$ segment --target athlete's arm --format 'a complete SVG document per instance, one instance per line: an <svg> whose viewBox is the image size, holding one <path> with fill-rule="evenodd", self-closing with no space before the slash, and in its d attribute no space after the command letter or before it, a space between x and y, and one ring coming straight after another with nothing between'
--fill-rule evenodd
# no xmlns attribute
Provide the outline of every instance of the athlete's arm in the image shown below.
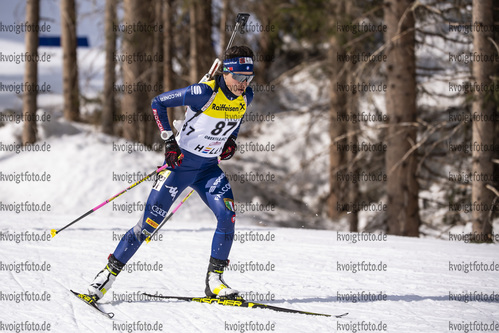
<svg viewBox="0 0 499 333"><path fill-rule="evenodd" d="M167 108L171 107L186 106L190 106L192 110L197 111L201 109L209 100L213 92L212 88L206 84L194 84L187 87L166 92L157 96L152 99L151 106L156 122L161 132L168 131L172 131L168 119L167 112Z"/></svg>

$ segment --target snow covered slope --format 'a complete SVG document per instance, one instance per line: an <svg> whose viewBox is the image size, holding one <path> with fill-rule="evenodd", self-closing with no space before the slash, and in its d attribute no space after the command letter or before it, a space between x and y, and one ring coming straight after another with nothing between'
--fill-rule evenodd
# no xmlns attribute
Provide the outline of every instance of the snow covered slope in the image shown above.
<svg viewBox="0 0 499 333"><path fill-rule="evenodd" d="M352 332L375 331L400 332L433 332L464 331L464 324L498 324L499 308L497 245L475 245L458 242L380 236L374 241L357 241L350 234L325 231L239 226L231 257L231 268L226 274L226 280L247 295L277 306L334 314L349 312L347 317L340 319L281 313L258 309L243 309L195 303L144 301L139 292L197 296L203 294L205 273L214 223L207 213L200 212L195 221L188 218L190 209L183 209L177 218L168 225L156 241L143 245L125 271L120 274L114 287L102 301L102 309L116 313L113 321L94 311L69 293L70 288L83 291L98 271L104 267L107 254L113 251L118 235L122 234L135 222L131 218L92 216L46 242L14 241L25 230L32 236L45 238L51 228L64 225L78 214L59 215L48 213L26 214L2 213L0 231L2 235L0 246L1 311L0 331L8 331L16 325L50 325L50 332L140 332L144 331L173 332L239 332L264 331L287 332ZM268 241L255 241L254 237L263 237Z"/></svg>

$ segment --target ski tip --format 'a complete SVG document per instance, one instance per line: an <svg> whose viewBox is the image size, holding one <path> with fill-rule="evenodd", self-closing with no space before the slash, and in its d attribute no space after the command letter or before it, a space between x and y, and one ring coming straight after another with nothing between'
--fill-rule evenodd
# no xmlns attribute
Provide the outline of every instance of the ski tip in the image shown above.
<svg viewBox="0 0 499 333"><path fill-rule="evenodd" d="M80 293L70 289L71 292L78 298L101 313L111 319L116 315L112 312L107 312L103 310L98 306L94 303L97 301L87 294Z"/></svg>
<svg viewBox="0 0 499 333"><path fill-rule="evenodd" d="M50 233L51 233L52 238L55 237L56 233L57 235L57 230L56 229L52 229Z"/></svg>

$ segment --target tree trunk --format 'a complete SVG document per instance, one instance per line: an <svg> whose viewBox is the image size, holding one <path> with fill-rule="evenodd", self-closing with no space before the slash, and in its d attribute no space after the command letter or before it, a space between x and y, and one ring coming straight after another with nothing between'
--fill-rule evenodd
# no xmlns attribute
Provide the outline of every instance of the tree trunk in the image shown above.
<svg viewBox="0 0 499 333"><path fill-rule="evenodd" d="M475 91L472 105L473 123L472 127L473 131L472 140L473 147L492 146L494 142L494 124L493 117L496 106L493 101L492 94L481 91ZM472 228L474 236L476 242L492 241L492 224L488 217L494 197L493 193L484 186L489 182L474 179L472 185ZM481 179L493 179L493 166L494 150L490 149L472 148L472 171L474 175L479 175ZM486 27L494 26L493 13L493 0L474 0L472 10L472 22L481 24ZM497 53L491 40L494 32L473 30L473 50L480 55L492 56ZM479 61L474 61L472 67L474 79L478 85L490 86L492 82L491 76L496 75L497 65Z"/></svg>
<svg viewBox="0 0 499 333"><path fill-rule="evenodd" d="M191 0L189 5L190 29L190 72L189 76L191 83L195 83L199 82L203 75L208 72L215 58L215 54L212 43L212 29L211 0Z"/></svg>
<svg viewBox="0 0 499 333"><path fill-rule="evenodd" d="M156 96L164 92L163 79L164 69L163 71L164 49L164 29L163 32L157 32L152 35L152 52L153 60L150 68L152 69L150 83L156 87L149 95L148 101L150 101ZM160 135L150 107L143 111L148 115L144 120L145 130L144 135L145 141L149 144L160 141ZM163 0L153 0L154 13L154 22L164 27L165 25L163 10Z"/></svg>
<svg viewBox="0 0 499 333"><path fill-rule="evenodd" d="M174 36L175 32L174 28L175 26L174 22L175 0L166 0L164 4L164 8L163 12L164 16L163 20L165 29L164 30L164 34L163 51L164 55L163 70L163 83L165 92L175 89L173 65L173 61L174 55L173 50L175 49ZM173 124L174 119L181 119L184 112L181 108L168 108L167 113L170 126L176 134Z"/></svg>
<svg viewBox="0 0 499 333"><path fill-rule="evenodd" d="M75 0L61 0L61 44L63 52L63 87L64 103L63 110L64 118L71 121L76 121L80 119L79 104L79 92L78 75L77 52L76 16Z"/></svg>
<svg viewBox="0 0 499 333"><path fill-rule="evenodd" d="M347 152L346 157L348 167L346 168L349 174L353 175L357 175L360 169L356 160L357 158L357 150L352 149ZM348 202L356 203L360 200L359 185L359 181L354 181L352 176L352 180L348 184L346 197L348 198ZM347 94L346 107L346 113L350 115L357 114L358 110L358 105L359 93L355 92ZM346 17L347 17L351 23L355 18L361 16L355 2L356 1L344 0L345 12ZM358 142L358 138L357 133L360 128L359 122L353 120L348 122L347 126L347 130L349 134L348 141L357 144ZM358 232L359 213L359 209L352 209L350 214L348 215L349 229L350 232ZM358 65L348 61L344 66L347 75L346 82L354 82L359 79L354 75ZM348 52L353 54L357 53L356 46L358 44L353 43L348 49ZM348 45L354 37L349 33L345 41ZM341 13L338 13L337 17L341 17Z"/></svg>
<svg viewBox="0 0 499 333"><path fill-rule="evenodd" d="M23 93L23 117L24 121L22 139L23 145L36 143L37 128L36 119L35 117L37 108L37 89L29 89ZM26 20L27 24L37 26L39 23L39 17L40 9L39 0L27 0L26 15ZM39 35L37 29L30 30L32 31L27 31L25 36L26 52L34 58L37 56L38 43ZM26 82L30 85L34 85L38 84L37 65L37 61L26 61L25 65L24 82Z"/></svg>
<svg viewBox="0 0 499 333"><path fill-rule="evenodd" d="M116 109L115 100L114 85L116 80L115 65L116 65L114 57L116 50L116 33L114 27L117 23L116 4L116 0L106 0L105 19L106 44L105 55L106 59L104 73L104 83L102 101L103 106L102 119L102 131L107 134L112 135L114 134L114 120Z"/></svg>
<svg viewBox="0 0 499 333"><path fill-rule="evenodd" d="M212 15L212 0L203 0L199 2L197 9L198 9L197 21L198 52L200 67L200 75L195 82L198 82L204 74L208 72L212 65L216 57L212 37L213 20Z"/></svg>
<svg viewBox="0 0 499 333"><path fill-rule="evenodd" d="M126 140L137 141L147 145L152 144L148 120L155 121L151 118L150 99L151 92L159 95L160 91L155 91L155 84L151 82L152 65L150 59L143 58L135 61L123 63L123 84L130 89L124 92L122 103L122 110L127 120L123 125L123 135ZM128 25L145 25L146 29L137 29L125 34L123 38L123 52L129 55L136 55L140 54L148 56L155 56L149 51L153 49L153 34L158 33L152 30L158 25L154 20L153 10L154 11L153 1L149 0L124 0L124 23Z"/></svg>
<svg viewBox="0 0 499 333"><path fill-rule="evenodd" d="M359 181L354 181L352 177L345 187L347 193L343 196L349 199L347 199L349 203L358 203L360 198L359 187ZM346 154L347 166L345 168L348 174L355 176L359 174L360 169L356 160L357 158L357 150L350 149ZM351 93L347 95L346 108L346 113L350 115L358 113L358 93ZM358 121L349 121L347 125L347 130L349 134L348 141L354 144L358 144L358 137L356 133L360 128ZM352 209L350 214L348 214L349 230L351 232L359 232L358 226L359 218L358 220L359 209ZM354 82L356 79L354 75L356 65L349 62L346 66L347 76L347 82ZM354 49L349 52L355 53Z"/></svg>
<svg viewBox="0 0 499 333"><path fill-rule="evenodd" d="M159 85L163 86L163 61L159 61L164 58L164 44L163 37L164 37L162 33L154 33L153 36L153 43L152 54L154 58L152 64L151 82L159 87ZM154 13L155 17L154 22L160 24L164 27L166 22L164 21L163 8L163 0L153 0L154 9ZM153 92L151 98L157 95Z"/></svg>
<svg viewBox="0 0 499 333"><path fill-rule="evenodd" d="M413 13L409 10L412 4L410 0L386 0L384 8L384 15L387 28L384 40L388 43L386 64L387 72L386 108L389 121L388 136L386 142L387 196L388 194L387 211L388 234L419 237L419 227L420 223L418 203L418 196L419 188L416 176L417 157L415 151L406 158L404 156L416 142L416 127L406 125L415 122L417 114L416 105L415 55L414 50L415 38Z"/></svg>
<svg viewBox="0 0 499 333"><path fill-rule="evenodd" d="M347 81L346 73L343 67L345 65L338 59L337 54L345 52L343 47L346 36L335 34L330 39L329 61L331 66L331 82L330 99L331 103L329 129L329 133L331 141L330 150L330 164L329 177L330 193L328 205L328 215L333 219L338 219L343 212L343 209L339 207L347 202L346 192L347 194L346 182L340 181L338 175L346 172L346 155L343 149L338 149L348 143L346 138L339 140L338 138L345 135L347 131L348 124L342 120L346 115L347 97L346 93L338 89L338 85L344 85ZM332 17L331 22L335 22L344 10L344 1L338 2L331 2L335 9Z"/></svg>
<svg viewBox="0 0 499 333"><path fill-rule="evenodd" d="M190 22L189 29L190 47L189 64L189 79L191 83L199 82L200 78L199 54L198 33L198 28L197 30L198 22L198 15L199 11L197 8L199 5L197 0L191 0L189 6L189 18Z"/></svg>
<svg viewBox="0 0 499 333"><path fill-rule="evenodd" d="M163 52L164 56L163 67L163 83L165 91L169 91L174 89L174 77L173 64L174 36L174 24L171 22L174 22L174 0L165 0L164 5L163 13L164 31L164 35Z"/></svg>
<svg viewBox="0 0 499 333"><path fill-rule="evenodd" d="M228 40L228 34L227 27L229 12L229 0L222 0L222 7L220 23L220 48L221 50L220 55L220 59L223 59L223 55L227 46Z"/></svg>

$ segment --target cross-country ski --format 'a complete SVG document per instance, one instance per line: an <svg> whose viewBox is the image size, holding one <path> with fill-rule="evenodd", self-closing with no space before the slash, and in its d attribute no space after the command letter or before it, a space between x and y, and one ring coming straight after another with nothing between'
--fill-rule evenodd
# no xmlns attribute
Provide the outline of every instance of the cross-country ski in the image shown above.
<svg viewBox="0 0 499 333"><path fill-rule="evenodd" d="M275 306L271 305L248 301L241 298L231 299L224 299L209 297L170 296L150 294L145 292L144 295L153 298L151 299L166 300L177 300L191 302L195 302L207 304L215 304L225 306L230 306L247 308L260 309L265 309L272 310L278 312L282 312L300 314L320 316L330 317L341 318L347 315L349 313L344 313L339 315L335 315L318 313Z"/></svg>

